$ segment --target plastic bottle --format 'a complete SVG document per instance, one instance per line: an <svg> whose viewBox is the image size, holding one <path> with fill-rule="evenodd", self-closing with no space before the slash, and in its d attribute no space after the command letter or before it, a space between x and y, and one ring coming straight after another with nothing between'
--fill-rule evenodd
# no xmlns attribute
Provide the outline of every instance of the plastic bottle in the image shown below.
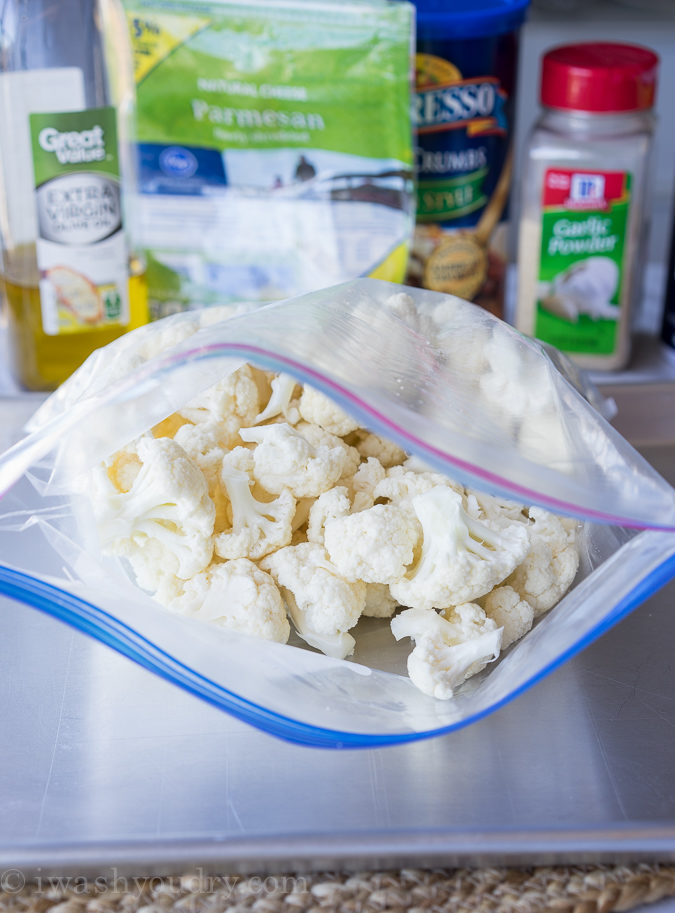
<svg viewBox="0 0 675 913"><path fill-rule="evenodd" d="M507 254L507 206L512 170L511 138L513 126L520 27L524 21L530 0L415 0L417 14L415 134L416 146L417 206L416 225L406 282L475 301L498 316L502 316Z"/></svg>
<svg viewBox="0 0 675 913"><path fill-rule="evenodd" d="M6 0L0 13L0 234L2 242L1 283L5 298L12 374L21 386L35 390L51 389L64 380L93 350L147 320L147 305L142 263L132 254L124 222L121 180L129 179L130 146L119 138L125 121L118 114L121 106L129 104L129 81L125 75L125 61L132 70L123 16L112 0Z"/></svg>
<svg viewBox="0 0 675 913"><path fill-rule="evenodd" d="M632 313L642 287L642 270L647 230L646 207L658 56L646 48L615 43L587 43L554 48L543 56L540 93L543 110L529 138L523 170L518 250L518 292L515 317L516 328L564 351L583 368L598 370L624 369L630 358Z"/></svg>

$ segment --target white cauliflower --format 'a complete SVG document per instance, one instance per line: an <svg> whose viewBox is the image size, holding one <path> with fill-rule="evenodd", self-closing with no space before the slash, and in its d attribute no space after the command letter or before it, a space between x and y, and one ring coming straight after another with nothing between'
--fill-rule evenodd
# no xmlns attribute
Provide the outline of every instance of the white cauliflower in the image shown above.
<svg viewBox="0 0 675 913"><path fill-rule="evenodd" d="M447 296L432 304L422 305L428 313L434 328L434 342L443 352L456 378L460 378L465 382L471 382L481 374L485 368L484 350L492 335L491 318L487 315L476 311L475 305L453 296Z"/></svg>
<svg viewBox="0 0 675 913"><path fill-rule="evenodd" d="M579 554L576 538L576 521L563 519L541 508L531 506L529 513L532 523L529 527L530 547L524 559L505 582L533 606L536 618L559 601L574 581L579 565Z"/></svg>
<svg viewBox="0 0 675 913"><path fill-rule="evenodd" d="M391 596L404 605L422 609L444 608L471 601L485 594L506 578L523 559L529 548L528 532L524 524L518 523L496 530L470 517L463 509L461 495L446 486L437 486L422 494L415 496L411 503L422 526L423 536L420 557L402 579L390 584Z"/></svg>
<svg viewBox="0 0 675 913"><path fill-rule="evenodd" d="M282 488L275 500L260 501L255 498L251 488L253 481L246 470L237 467L231 455L236 453L232 450L230 458L222 461L221 479L229 500L232 518L231 529L222 532L215 537L215 552L222 558L230 559L245 558L258 559L281 547L288 545L291 541L296 510L296 500L289 488ZM243 451L249 457L249 452L237 447L236 452Z"/></svg>
<svg viewBox="0 0 675 913"><path fill-rule="evenodd" d="M388 310L409 326L412 330L433 339L435 332L433 322L430 317L422 312L418 307L413 297L406 292L397 292L385 299L384 303Z"/></svg>
<svg viewBox="0 0 675 913"><path fill-rule="evenodd" d="M141 589L147 591L158 602L165 605L182 591L182 587L185 581L177 576L178 560L159 539L145 538L119 540L113 547L104 548L104 552L108 552L126 560L131 568L134 580Z"/></svg>
<svg viewBox="0 0 675 913"><path fill-rule="evenodd" d="M356 448L363 459L374 457L380 462L385 469L403 463L407 457L404 450L396 444L377 434L364 429L359 429L347 436L347 442Z"/></svg>
<svg viewBox="0 0 675 913"><path fill-rule="evenodd" d="M392 584L401 578L413 560L415 547L421 535L421 527L413 514L394 505L376 505L359 513L326 519L324 545L331 560L341 575L350 580L362 580L368 583Z"/></svg>
<svg viewBox="0 0 675 913"><path fill-rule="evenodd" d="M191 616L242 633L286 644L290 633L290 628L281 594L272 577L246 558L240 558L222 563L215 563L185 582L181 593L167 603L167 608L174 612Z"/></svg>
<svg viewBox="0 0 675 913"><path fill-rule="evenodd" d="M338 436L344 436L355 430L359 423L346 413L324 394L310 386L305 385L302 392L299 403L300 414L306 422L318 425L325 430Z"/></svg>
<svg viewBox="0 0 675 913"><path fill-rule="evenodd" d="M313 502L309 512L307 531L307 540L323 545L325 533L325 524L327 520L345 516L351 512L351 505L347 490L344 486L337 486L323 493Z"/></svg>
<svg viewBox="0 0 675 913"><path fill-rule="evenodd" d="M364 609L362 614L367 617L386 618L392 617L399 604L393 598L390 593L389 588L386 584L368 583L366 586L366 600Z"/></svg>
<svg viewBox="0 0 675 913"><path fill-rule="evenodd" d="M314 448L303 435L286 423L277 423L269 425L241 429L240 436L246 442L258 444L253 451L254 464L253 473L257 482L270 493L278 494L286 487L297 497L315 497L332 487L342 474L345 463L345 452L341 446L332 447L321 444Z"/></svg>
<svg viewBox="0 0 675 913"><path fill-rule="evenodd" d="M118 451L105 463L105 471L110 481L119 492L128 492L132 486L142 466L142 462L134 446ZM100 505L95 505L96 512Z"/></svg>
<svg viewBox="0 0 675 913"><path fill-rule="evenodd" d="M564 423L560 416L554 379L556 369L537 352L528 347L525 343L502 332L485 346L485 355L491 369L480 376L479 383L480 391L492 407L494 417L517 441L520 452L526 459L567 472L571 470L574 450Z"/></svg>
<svg viewBox="0 0 675 913"><path fill-rule="evenodd" d="M574 447L570 439L566 427L555 410L549 412L539 413L525 416L521 421L518 431L518 447L522 456L531 461L544 465L562 472L571 472L574 465Z"/></svg>
<svg viewBox="0 0 675 913"><path fill-rule="evenodd" d="M349 478L345 480L347 484L352 501L352 509L355 513L373 506L375 501L375 490L377 486L386 476L385 468L376 457L369 457L365 462L361 463L355 473Z"/></svg>
<svg viewBox="0 0 675 913"><path fill-rule="evenodd" d="M456 688L469 677L482 670L486 664L499 656L501 645L501 631L492 620L488 618L480 607L472 603L458 605L444 616L429 610L409 609L394 617L391 622L391 628L396 640L410 636L415 642L415 646L407 661L408 673L413 683L423 692L438 699L448 699L452 697Z"/></svg>
<svg viewBox="0 0 675 913"><path fill-rule="evenodd" d="M230 441L223 434L223 428L221 424L215 421L206 421L199 424L186 423L181 425L174 433L173 438L202 470L208 469L210 471L214 465L220 463L226 451L230 449Z"/></svg>
<svg viewBox="0 0 675 913"><path fill-rule="evenodd" d="M259 412L259 395L254 370L250 365L246 364L201 393L179 410L180 414L194 423L206 421L216 421L223 424L229 436L240 427L253 423Z"/></svg>
<svg viewBox="0 0 675 913"><path fill-rule="evenodd" d="M517 521L527 523L528 519L525 506L519 503L500 496L496 496L467 488L465 501L467 513L472 517L479 520L487 520L497 528L508 526Z"/></svg>
<svg viewBox="0 0 675 913"><path fill-rule="evenodd" d="M258 424L282 416L287 423L294 425L300 420L300 414L297 401L293 399L298 383L292 376L281 373L271 379L271 394L265 408L254 419L251 424Z"/></svg>
<svg viewBox="0 0 675 913"><path fill-rule="evenodd" d="M95 495L93 500L98 529L103 547L109 552L130 557L133 552L142 551L148 540L154 539L162 546L163 565L158 579L170 573L185 580L206 568L212 556L215 507L209 496L206 478L174 440L149 436L141 437L130 451L131 455L124 473L125 484L132 480L130 469L137 457L140 465L133 472L133 481L128 488L118 488L114 480L120 481L120 457L111 461L115 468L111 476L104 465L94 473ZM154 579L154 572L149 569L147 574L140 573L146 583ZM144 560L139 554L135 567L136 571ZM145 556L151 553L145 548Z"/></svg>
<svg viewBox="0 0 675 913"><path fill-rule="evenodd" d="M301 420L296 426L296 431L302 435L313 448L338 448L342 450L344 457L343 469L338 484L345 484L346 480L355 473L360 463L361 457L356 449L348 444L340 437L318 426Z"/></svg>
<svg viewBox="0 0 675 913"><path fill-rule="evenodd" d="M411 679L423 692L442 699L529 630L535 617L555 603L573 582L579 563L575 521L558 518L546 511L462 487L391 442L361 427L318 390L300 385L289 375L268 373L247 364L153 427L147 435L120 451L94 473L97 519L106 550L127 559L139 585L172 611L271 640L286 642L290 630L286 610L301 639L332 657L346 658L356 647L351 631L361 615L390 619L395 638L412 637L416 644L407 661ZM485 331L483 351L470 356L438 326L435 336L453 362L485 361L480 387L501 411L522 445L543 452L560 444L548 422L551 391L549 378L529 371L529 361L518 362L519 345ZM387 305L411 325L410 301L402 292ZM410 607L393 618L398 606Z"/></svg>
<svg viewBox="0 0 675 913"><path fill-rule="evenodd" d="M375 499L381 498L389 500L399 505L411 502L414 497L437 487L446 487L461 494L463 489L443 474L428 470L421 470L411 461L407 460L405 464L388 469L385 478L376 484L373 493Z"/></svg>
<svg viewBox="0 0 675 913"><path fill-rule="evenodd" d="M228 521L228 499L221 478L221 467L230 442L223 440L223 426L216 422L206 421L198 424L187 423L179 426L172 439L183 448L189 457L199 468L206 478L209 494L214 503L216 510L214 533L222 532Z"/></svg>
<svg viewBox="0 0 675 913"><path fill-rule="evenodd" d="M517 422L538 415L556 412L555 391L548 363L522 341L503 332L488 342L483 351L491 370L482 374L479 380L479 387L482 394L495 408L498 414Z"/></svg>
<svg viewBox="0 0 675 913"><path fill-rule="evenodd" d="M261 561L260 566L271 573L281 589L296 630L306 642L332 657L343 658L352 653L355 645L354 638L346 632L356 624L365 606L366 586L362 581L349 582L340 575L321 545L314 543L303 543L277 550Z"/></svg>
<svg viewBox="0 0 675 913"><path fill-rule="evenodd" d="M502 629L502 640L501 645L502 651L522 637L531 629L534 618L534 610L531 604L525 600L510 586L505 585L497 587L480 599L480 603L486 614L490 618Z"/></svg>

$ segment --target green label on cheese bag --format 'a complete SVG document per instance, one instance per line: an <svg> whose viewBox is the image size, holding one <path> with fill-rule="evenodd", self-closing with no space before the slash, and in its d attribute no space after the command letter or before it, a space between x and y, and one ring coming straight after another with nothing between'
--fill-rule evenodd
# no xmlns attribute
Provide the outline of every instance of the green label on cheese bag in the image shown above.
<svg viewBox="0 0 675 913"><path fill-rule="evenodd" d="M364 275L402 281L414 215L410 65L414 7L405 1L349 0L339 4L293 0L271 3L265 0L124 0L135 63L137 97L135 134L138 141L141 233L149 265L148 280L154 314L182 307L230 301L277 299Z"/></svg>

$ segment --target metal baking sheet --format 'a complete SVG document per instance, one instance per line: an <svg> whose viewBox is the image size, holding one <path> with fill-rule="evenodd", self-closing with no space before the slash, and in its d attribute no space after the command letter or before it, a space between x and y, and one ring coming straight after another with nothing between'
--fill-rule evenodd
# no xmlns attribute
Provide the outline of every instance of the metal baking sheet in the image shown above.
<svg viewBox="0 0 675 913"><path fill-rule="evenodd" d="M181 872L192 869L266 872L332 868L388 868L406 865L467 865L656 860L675 862L675 680L673 658L675 639L675 583L671 583L605 636L512 703L482 721L449 736L392 748L339 752L291 746L241 724L47 616L11 600L0 601L0 732L0 872L108 875ZM661 443L644 451L663 473L675 478L675 446ZM34 405L8 400L0 405L6 428Z"/></svg>

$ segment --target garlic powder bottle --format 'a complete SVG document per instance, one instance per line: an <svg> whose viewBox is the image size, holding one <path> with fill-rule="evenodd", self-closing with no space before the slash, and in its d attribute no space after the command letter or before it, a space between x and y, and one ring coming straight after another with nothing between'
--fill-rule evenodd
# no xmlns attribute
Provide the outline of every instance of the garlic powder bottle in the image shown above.
<svg viewBox="0 0 675 913"><path fill-rule="evenodd" d="M651 50L633 45L594 42L552 48L542 59L540 97L543 109L529 139L523 172L518 249L518 292L515 317L517 329L561 349L583 368L594 370L620 370L630 358L631 313L641 290L641 267L646 246L647 225L645 212L658 58Z"/></svg>

